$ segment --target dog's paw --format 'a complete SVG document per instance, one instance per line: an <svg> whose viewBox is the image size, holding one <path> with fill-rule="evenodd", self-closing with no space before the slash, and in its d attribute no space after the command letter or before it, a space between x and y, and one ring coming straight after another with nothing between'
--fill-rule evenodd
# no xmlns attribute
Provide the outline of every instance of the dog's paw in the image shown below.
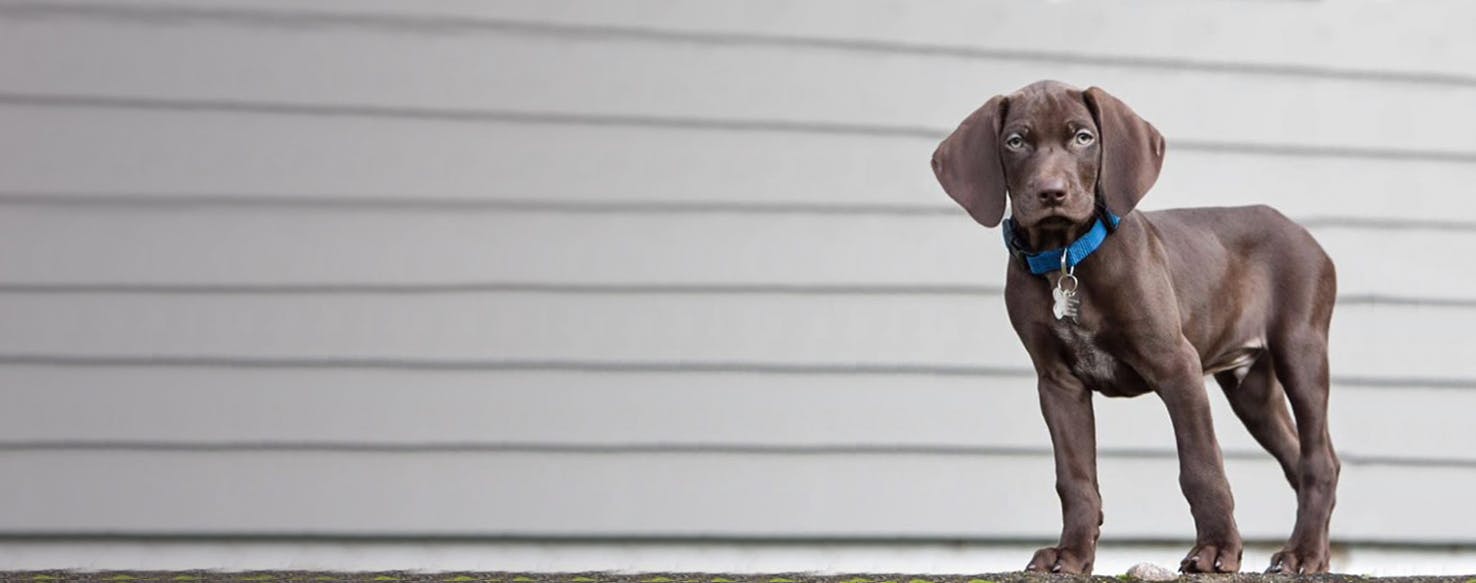
<svg viewBox="0 0 1476 583"><path fill-rule="evenodd" d="M1024 571L1031 572L1089 575L1092 570L1092 559L1089 554L1066 547L1047 547L1037 551Z"/></svg>
<svg viewBox="0 0 1476 583"><path fill-rule="evenodd" d="M1329 551L1325 545L1318 548L1314 545L1312 550L1300 549L1289 547L1274 554L1265 573L1272 574L1284 574L1288 575L1325 573L1329 571Z"/></svg>
<svg viewBox="0 0 1476 583"><path fill-rule="evenodd" d="M1242 547L1238 544L1227 544L1223 545L1209 544L1200 544L1193 548L1180 565L1180 571L1187 574L1208 573L1234 573L1239 571L1242 555Z"/></svg>

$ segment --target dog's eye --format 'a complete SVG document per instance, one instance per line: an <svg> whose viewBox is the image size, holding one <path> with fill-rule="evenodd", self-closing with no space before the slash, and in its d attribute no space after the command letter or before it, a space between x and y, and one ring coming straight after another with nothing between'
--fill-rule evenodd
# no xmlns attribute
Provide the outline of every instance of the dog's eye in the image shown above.
<svg viewBox="0 0 1476 583"><path fill-rule="evenodd" d="M1089 131L1084 129L1079 131L1075 134L1074 138L1077 144L1083 146L1091 144L1095 141L1095 136Z"/></svg>
<svg viewBox="0 0 1476 583"><path fill-rule="evenodd" d="M1019 149L1024 146L1024 141L1021 135L1017 133L1013 133L1008 136L1005 141L1006 148L1015 149Z"/></svg>

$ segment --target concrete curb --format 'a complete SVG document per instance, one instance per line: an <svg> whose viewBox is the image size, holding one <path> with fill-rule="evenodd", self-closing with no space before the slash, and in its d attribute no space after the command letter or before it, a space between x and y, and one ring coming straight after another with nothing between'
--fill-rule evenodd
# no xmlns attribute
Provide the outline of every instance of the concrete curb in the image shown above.
<svg viewBox="0 0 1476 583"><path fill-rule="evenodd" d="M377 571L369 572L308 571L0 571L0 583L1058 583L1073 582L1120 583L1139 581L1129 577L1044 575L1019 572L969 575L927 576L888 574L817 575L800 573L756 574L689 573L617 573L601 572L561 573ZM1211 583L1287 583L1293 581L1323 583L1476 583L1476 576L1410 577L1369 577L1356 575L1334 574L1297 577L1243 573L1230 575L1179 576L1178 580Z"/></svg>

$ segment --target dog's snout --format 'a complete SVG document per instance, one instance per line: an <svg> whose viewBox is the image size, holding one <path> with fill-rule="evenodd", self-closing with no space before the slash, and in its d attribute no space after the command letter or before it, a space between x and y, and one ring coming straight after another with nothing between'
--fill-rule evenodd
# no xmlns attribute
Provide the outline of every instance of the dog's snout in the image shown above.
<svg viewBox="0 0 1476 583"><path fill-rule="evenodd" d="M1039 186L1037 193L1039 199L1042 204L1049 205L1060 205L1065 201L1067 194L1067 184L1065 180L1060 178L1042 180Z"/></svg>
<svg viewBox="0 0 1476 583"><path fill-rule="evenodd" d="M1048 204L1059 204L1063 202L1066 196L1066 191L1064 187L1057 189L1048 189L1042 190L1039 194L1042 202Z"/></svg>

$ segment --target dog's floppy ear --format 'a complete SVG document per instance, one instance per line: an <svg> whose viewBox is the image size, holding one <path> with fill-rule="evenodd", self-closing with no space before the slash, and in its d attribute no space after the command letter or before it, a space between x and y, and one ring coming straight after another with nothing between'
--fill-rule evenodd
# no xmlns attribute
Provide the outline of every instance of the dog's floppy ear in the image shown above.
<svg viewBox="0 0 1476 583"><path fill-rule="evenodd" d="M1085 90L1084 99L1096 122L1100 133L1101 157L1097 189L1102 195L1109 210L1119 216L1124 216L1131 211L1155 183L1159 175L1165 153L1165 141L1158 131L1125 104L1097 86Z"/></svg>
<svg viewBox="0 0 1476 583"><path fill-rule="evenodd" d="M1001 222L1006 204L1006 183L998 146L1000 127L1007 108L1007 99L1003 96L995 96L965 119L935 150L931 164L937 179L947 193L978 222L987 227L995 227Z"/></svg>

